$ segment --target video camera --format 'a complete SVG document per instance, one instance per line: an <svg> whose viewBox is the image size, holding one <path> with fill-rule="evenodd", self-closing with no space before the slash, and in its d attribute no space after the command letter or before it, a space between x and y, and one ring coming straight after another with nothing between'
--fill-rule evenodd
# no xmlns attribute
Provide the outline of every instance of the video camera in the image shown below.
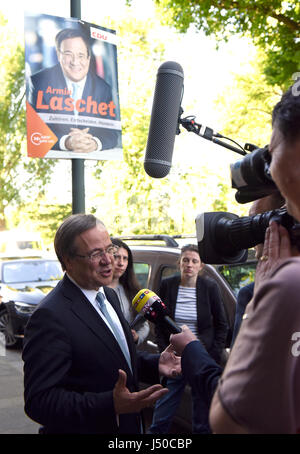
<svg viewBox="0 0 300 454"><path fill-rule="evenodd" d="M231 171L232 188L238 189L235 195L235 197L238 203L247 203L279 191L272 179L270 172L270 168L271 156L268 150L268 145L263 148L255 148L242 159L230 165ZM254 145L246 144L247 148L254 147Z"/></svg>
<svg viewBox="0 0 300 454"><path fill-rule="evenodd" d="M196 218L196 228L199 254L204 263L213 264L233 264L247 261L248 249L264 241L265 233L271 219L282 225L288 230L292 243L300 248L300 224L296 222L294 218L288 214L286 208L281 208L253 216L239 217L235 214L223 212L210 212L199 214ZM231 165L232 188L238 189L234 198L240 203L247 203L279 191L271 178L270 169L271 157L267 147L254 149L241 160Z"/></svg>
<svg viewBox="0 0 300 454"><path fill-rule="evenodd" d="M199 253L202 261L209 264L230 264L241 263L247 260L248 253L248 249L260 243L264 243L265 232L271 220L283 225L288 231L293 245L300 246L300 224L295 221L293 217L288 214L286 208L281 208L253 216L239 217L235 214L224 212L209 212L200 214L196 218L196 229Z"/></svg>

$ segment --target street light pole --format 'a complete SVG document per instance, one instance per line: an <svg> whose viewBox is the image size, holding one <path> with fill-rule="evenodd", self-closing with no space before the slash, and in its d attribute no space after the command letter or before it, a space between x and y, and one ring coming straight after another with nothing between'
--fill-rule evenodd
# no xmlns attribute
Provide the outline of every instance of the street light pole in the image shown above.
<svg viewBox="0 0 300 454"><path fill-rule="evenodd" d="M81 213L85 213L85 198L84 163L84 159L77 159L75 158L71 160L72 164L72 214ZM70 5L71 17L81 19L81 0L70 0Z"/></svg>

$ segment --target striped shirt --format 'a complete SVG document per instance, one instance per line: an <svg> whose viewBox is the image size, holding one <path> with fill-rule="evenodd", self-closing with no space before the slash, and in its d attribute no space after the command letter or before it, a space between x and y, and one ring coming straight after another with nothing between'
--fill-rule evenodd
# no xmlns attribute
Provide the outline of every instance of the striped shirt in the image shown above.
<svg viewBox="0 0 300 454"><path fill-rule="evenodd" d="M176 303L175 314L175 322L180 326L183 324L187 325L194 334L199 337L197 326L197 315L196 292L196 287L187 287L179 286L177 299Z"/></svg>

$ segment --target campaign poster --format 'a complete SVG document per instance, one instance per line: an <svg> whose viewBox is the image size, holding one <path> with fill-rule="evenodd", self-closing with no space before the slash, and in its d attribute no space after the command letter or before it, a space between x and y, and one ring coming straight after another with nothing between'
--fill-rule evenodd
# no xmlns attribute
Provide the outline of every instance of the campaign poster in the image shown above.
<svg viewBox="0 0 300 454"><path fill-rule="evenodd" d="M115 31L74 18L64 18L47 15L25 15L25 56L27 136L28 156L40 158L74 158L99 160L122 159L122 138L118 83L117 56L117 40Z"/></svg>

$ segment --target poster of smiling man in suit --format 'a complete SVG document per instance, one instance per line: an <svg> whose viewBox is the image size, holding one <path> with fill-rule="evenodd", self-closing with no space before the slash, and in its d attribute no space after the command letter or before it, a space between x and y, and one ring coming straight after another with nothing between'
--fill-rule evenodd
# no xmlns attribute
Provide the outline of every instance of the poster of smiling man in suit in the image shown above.
<svg viewBox="0 0 300 454"><path fill-rule="evenodd" d="M87 23L75 18L68 19L45 15L38 16L25 16L25 53L27 112L27 132L28 156L33 157L59 158L110 159L122 159L122 148L120 112L118 88L116 31Z"/></svg>

